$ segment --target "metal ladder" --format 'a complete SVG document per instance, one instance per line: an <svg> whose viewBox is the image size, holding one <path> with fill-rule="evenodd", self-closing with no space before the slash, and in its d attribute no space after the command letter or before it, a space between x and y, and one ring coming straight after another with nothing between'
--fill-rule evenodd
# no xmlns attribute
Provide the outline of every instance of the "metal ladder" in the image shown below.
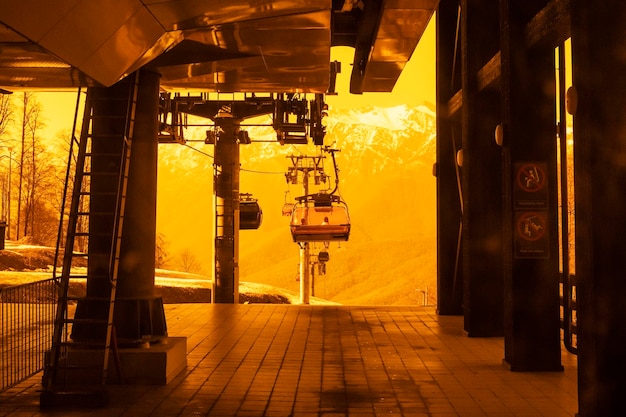
<svg viewBox="0 0 626 417"><path fill-rule="evenodd" d="M64 198L72 187L69 211L65 220L65 197L60 224L57 248L57 259L61 250L60 245L63 226L67 220L67 231L63 253L62 271L59 278L55 277L58 288L58 299L52 346L45 364L41 400L41 406L53 406L69 400L76 404L84 400L84 405L101 406L106 402L105 385L108 379L109 361L112 349L117 352L113 322L121 244L132 143L134 128L138 86L138 72L129 77L129 89L127 98L95 97L91 88L86 93L80 139L72 137ZM81 297L69 296L70 282L74 279L84 279L88 276L72 271L77 258L87 258L89 251L75 251L77 239L88 239L95 234L88 224L96 219L108 219L113 226L112 230L104 232L103 236L111 236L111 248L107 278L110 284L110 297L97 300L108 304L108 312L105 319L84 319L72 317L67 308ZM120 153L106 154L105 157L120 157L119 166L110 171L93 172L91 162L93 157L103 156L103 153L93 152L93 142L119 140L120 134L93 134L93 121L99 117L104 117L120 123L124 118L123 140ZM117 192L108 193L115 199L115 209L111 212L92 212L89 208L89 200L99 194L90 190L91 179L98 175L104 175L117 182ZM74 325L106 327L106 333L96 341L76 342L69 339ZM94 114L95 105L102 100L115 102L126 106L126 114L102 116ZM99 360L85 362L83 358L71 359L77 348L89 350L88 356ZM73 164L75 170L73 184L69 183Z"/></svg>

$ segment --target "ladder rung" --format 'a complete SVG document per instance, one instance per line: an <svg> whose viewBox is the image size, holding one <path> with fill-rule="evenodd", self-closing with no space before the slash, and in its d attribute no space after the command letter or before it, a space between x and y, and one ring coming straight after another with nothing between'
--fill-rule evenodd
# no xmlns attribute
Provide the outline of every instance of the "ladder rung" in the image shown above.
<svg viewBox="0 0 626 417"><path fill-rule="evenodd" d="M65 318L67 319L62 319L61 322L67 324L107 324L108 326L108 321L105 319L85 319Z"/></svg>
<svg viewBox="0 0 626 417"><path fill-rule="evenodd" d="M110 141L113 139L120 139L124 137L124 136L123 132L113 132L111 133L90 133L86 136L93 142L100 141Z"/></svg>
<svg viewBox="0 0 626 417"><path fill-rule="evenodd" d="M82 191L80 194L80 195L85 196L95 195L96 196L115 195L118 193L114 191L108 192L98 192Z"/></svg>
<svg viewBox="0 0 626 417"><path fill-rule="evenodd" d="M84 297L76 296L67 296L63 298L66 302L69 301L78 301L84 299Z"/></svg>
<svg viewBox="0 0 626 417"><path fill-rule="evenodd" d="M59 370L96 370L101 372L102 370L102 364L84 365L72 365L60 364L58 365L50 367ZM104 350L104 347L102 347L102 350Z"/></svg>
<svg viewBox="0 0 626 417"><path fill-rule="evenodd" d="M126 115L118 114L100 114L98 115L91 115L91 120L98 119L113 119L126 120L127 116Z"/></svg>
<svg viewBox="0 0 626 417"><path fill-rule="evenodd" d="M69 279L86 279L88 276L89 275L77 274L73 274L69 276ZM82 296L81 298L83 298Z"/></svg>
<svg viewBox="0 0 626 417"><path fill-rule="evenodd" d="M123 133L110 133L106 134L102 133L92 134L94 133L89 133L87 136L93 140L104 139L117 138L121 138L124 136Z"/></svg>
<svg viewBox="0 0 626 417"><path fill-rule="evenodd" d="M90 296L88 297L80 296L67 296L66 299L71 300L80 300L99 301L103 301L110 302L110 298L106 297L94 297Z"/></svg>
<svg viewBox="0 0 626 417"><path fill-rule="evenodd" d="M101 156L120 157L121 157L121 154L119 153L107 152L95 152L97 153L91 152L86 152L85 155L86 157Z"/></svg>
<svg viewBox="0 0 626 417"><path fill-rule="evenodd" d="M74 235L78 237L87 237L94 236L92 237L99 236L111 236L111 233L103 232L95 233L97 232L76 232Z"/></svg>
<svg viewBox="0 0 626 417"><path fill-rule="evenodd" d="M83 175L86 176L119 176L119 172L83 172Z"/></svg>
<svg viewBox="0 0 626 417"><path fill-rule="evenodd" d="M128 102L129 98L127 97L113 96L106 96L104 97L100 96L94 97L96 96L91 96L91 101L94 102L106 102L119 101Z"/></svg>
<svg viewBox="0 0 626 417"><path fill-rule="evenodd" d="M86 297L83 295L68 295L62 298L69 300L76 301L86 299L97 301L112 301L107 297ZM69 279L78 280L83 280L87 278L87 275L73 275L69 277ZM95 276L96 278L109 279L109 277L104 275L99 276ZM90 275L90 277L94 278L94 275Z"/></svg>
<svg viewBox="0 0 626 417"><path fill-rule="evenodd" d="M104 343L104 341L98 342L93 341L89 342L90 341L80 342L72 341L69 341L65 342L61 342L58 346L67 347L88 348L100 348L104 349L106 347Z"/></svg>

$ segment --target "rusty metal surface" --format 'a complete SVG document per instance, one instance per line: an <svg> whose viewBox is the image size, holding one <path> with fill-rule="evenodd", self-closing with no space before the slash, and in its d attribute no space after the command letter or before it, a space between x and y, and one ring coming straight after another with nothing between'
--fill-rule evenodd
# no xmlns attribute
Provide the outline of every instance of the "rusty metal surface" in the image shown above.
<svg viewBox="0 0 626 417"><path fill-rule="evenodd" d="M51 4L35 0L6 0L0 3L0 87L7 90L67 88L96 85L110 86L136 69L146 67L160 73L162 87L168 89L198 89L220 91L326 92L330 81L330 50L333 45L350 45L360 52L358 62L360 70L358 88L362 91L390 91L412 53L437 5L438 0L390 0L381 4L374 0L357 1L305 0L130 0L103 1L81 0L57 0ZM364 26L360 20L364 7L370 11L369 24Z"/></svg>

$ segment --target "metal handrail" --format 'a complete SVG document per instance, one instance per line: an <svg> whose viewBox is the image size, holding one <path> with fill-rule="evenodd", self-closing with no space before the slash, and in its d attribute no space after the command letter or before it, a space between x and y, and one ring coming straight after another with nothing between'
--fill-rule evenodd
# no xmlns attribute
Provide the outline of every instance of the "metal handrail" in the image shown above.
<svg viewBox="0 0 626 417"><path fill-rule="evenodd" d="M570 260L569 241L571 237L569 227L568 171L567 128L567 124L564 112L566 106L565 87L566 79L565 68L566 64L564 47L562 43L558 49L558 70L559 96L560 120L558 126L558 140L560 160L560 180L561 236L561 272L560 281L562 286L561 303L562 310L561 327L563 331L563 339L565 347L571 354L577 354L576 335L576 287L575 276L570 269Z"/></svg>
<svg viewBox="0 0 626 417"><path fill-rule="evenodd" d="M561 327L563 330L563 339L564 345L567 351L573 354L578 354L577 343L577 323L576 312L577 308L576 299L576 277L572 274L567 275L561 274L560 278L562 287L562 294L560 298L563 313L561 319Z"/></svg>
<svg viewBox="0 0 626 417"><path fill-rule="evenodd" d="M52 337L57 301L57 286L54 279L49 279L8 287L0 288L0 392L13 386L43 370L45 353L51 348Z"/></svg>

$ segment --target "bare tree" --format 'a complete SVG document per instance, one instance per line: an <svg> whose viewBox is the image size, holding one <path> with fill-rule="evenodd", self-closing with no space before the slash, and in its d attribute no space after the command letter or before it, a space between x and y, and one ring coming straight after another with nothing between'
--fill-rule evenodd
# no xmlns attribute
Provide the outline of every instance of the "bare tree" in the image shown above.
<svg viewBox="0 0 626 417"><path fill-rule="evenodd" d="M169 243L163 233L158 233L156 238L155 257L155 268L164 268L168 264L169 260L169 254L167 250Z"/></svg>
<svg viewBox="0 0 626 417"><path fill-rule="evenodd" d="M3 173L2 180L2 220L6 220L8 224L7 237L10 238L11 234L11 182L11 178L13 141L4 137L13 122L14 113L12 103L11 96L7 94L0 94L0 147L9 151L0 155L0 159L8 158L8 169Z"/></svg>
<svg viewBox="0 0 626 417"><path fill-rule="evenodd" d="M59 223L57 229L57 240L60 247L65 247L65 234L68 224L67 219L69 215L70 204L70 200L74 184L76 168L76 157L75 152L70 154L70 149L73 138L70 130L68 129L57 133L56 141L61 145L56 154L52 156L52 163L55 167L53 181L53 188L58 189L51 201L59 217ZM78 236L75 240L75 249L82 252L86 250L86 239ZM82 216L79 217L79 223L83 222ZM78 211L84 211L82 206Z"/></svg>
<svg viewBox="0 0 626 417"><path fill-rule="evenodd" d="M189 248L187 248L181 252L178 258L178 266L179 270L183 272L194 273L202 273L203 269L201 264Z"/></svg>
<svg viewBox="0 0 626 417"><path fill-rule="evenodd" d="M11 99L10 95L4 94L0 94L0 137L2 137L9 126L13 121L13 108L11 104Z"/></svg>
<svg viewBox="0 0 626 417"><path fill-rule="evenodd" d="M20 239L20 230L23 216L24 226L24 236L29 233L28 227L30 221L32 226L34 212L32 208L34 205L34 187L36 174L35 147L38 130L44 125L41 121L41 105L35 98L32 93L24 93L23 94L23 99L21 131L21 145L19 153L19 179L18 190L17 213L16 238ZM23 196L26 193L24 187L26 166L30 161L31 167L28 173L30 189L27 191L28 198L25 202ZM21 215L23 210L25 211L24 216Z"/></svg>
<svg viewBox="0 0 626 417"><path fill-rule="evenodd" d="M59 211L56 204L59 195L62 191L60 184L56 181L57 173L62 167L54 164L54 160L43 146L36 142L33 145L35 151L32 159L27 160L25 164L24 211L24 217L28 220L25 225L25 233L32 237L35 243L51 246L55 244L58 228L58 221Z"/></svg>
<svg viewBox="0 0 626 417"><path fill-rule="evenodd" d="M23 169L25 156L26 133L29 115L28 102L31 95L28 93L23 93L21 135L21 147L19 155L19 177L17 209L16 240L20 238L20 230L21 218L22 204Z"/></svg>

